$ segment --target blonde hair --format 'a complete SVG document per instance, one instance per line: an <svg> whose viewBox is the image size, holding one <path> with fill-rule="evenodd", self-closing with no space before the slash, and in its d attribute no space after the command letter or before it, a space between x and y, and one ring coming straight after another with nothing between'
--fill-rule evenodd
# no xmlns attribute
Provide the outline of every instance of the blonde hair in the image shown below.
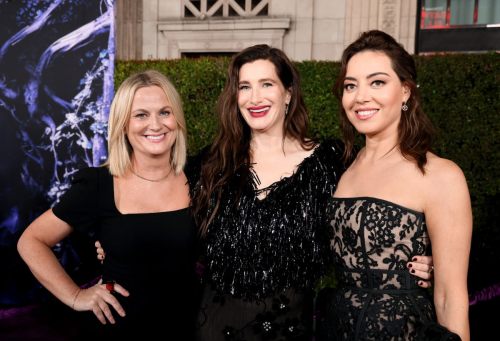
<svg viewBox="0 0 500 341"><path fill-rule="evenodd" d="M107 161L101 166L108 166L111 174L119 177L124 175L126 171L130 169L131 165L131 157L133 150L125 134L127 124L130 118L131 110L134 97L137 90L145 87L156 86L160 87L164 92L172 108L178 126L176 140L172 147L170 158L171 166L176 174L182 172L186 162L187 138L187 133L184 115L180 96L177 91L168 78L158 71L154 70L145 70L134 74L128 77L120 86L117 90L111 105L108 123L108 151L109 155Z"/></svg>

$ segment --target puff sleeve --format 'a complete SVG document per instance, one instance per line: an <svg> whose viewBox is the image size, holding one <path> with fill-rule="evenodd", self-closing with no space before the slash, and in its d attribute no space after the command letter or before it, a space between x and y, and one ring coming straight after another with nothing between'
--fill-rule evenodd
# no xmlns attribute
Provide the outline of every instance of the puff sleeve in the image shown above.
<svg viewBox="0 0 500 341"><path fill-rule="evenodd" d="M72 186L62 195L59 202L53 208L53 213L59 218L80 232L87 233L91 231L94 227L99 215L98 195L99 189L99 171L108 171L107 168L102 169L91 167L93 168L85 168L80 170L76 173L72 182Z"/></svg>

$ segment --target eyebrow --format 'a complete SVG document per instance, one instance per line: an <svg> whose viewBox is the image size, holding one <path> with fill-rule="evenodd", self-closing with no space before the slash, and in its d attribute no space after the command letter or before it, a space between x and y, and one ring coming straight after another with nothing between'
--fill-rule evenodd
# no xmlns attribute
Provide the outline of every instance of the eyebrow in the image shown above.
<svg viewBox="0 0 500 341"><path fill-rule="evenodd" d="M375 72L377 73L373 73L367 76L367 79L374 77L378 75L382 75L389 76L389 74L382 72Z"/></svg>
<svg viewBox="0 0 500 341"><path fill-rule="evenodd" d="M142 108L138 108L136 109L131 111L131 113L134 113L138 111L146 112L150 112L147 110ZM168 109L172 111L173 111L173 108L170 106L165 106L159 109L160 112L164 110Z"/></svg>
<svg viewBox="0 0 500 341"><path fill-rule="evenodd" d="M277 81L273 79L269 78L262 78L264 79L259 79L258 81L259 83L270 82L276 83ZM250 82L248 81L242 80L244 81L241 81L237 84L248 83Z"/></svg>
<svg viewBox="0 0 500 341"><path fill-rule="evenodd" d="M369 79L379 75L382 75L389 76L389 74L382 72L376 72L371 74L370 74L365 78ZM356 81L356 78L352 77L345 77L344 80L345 81L347 80Z"/></svg>

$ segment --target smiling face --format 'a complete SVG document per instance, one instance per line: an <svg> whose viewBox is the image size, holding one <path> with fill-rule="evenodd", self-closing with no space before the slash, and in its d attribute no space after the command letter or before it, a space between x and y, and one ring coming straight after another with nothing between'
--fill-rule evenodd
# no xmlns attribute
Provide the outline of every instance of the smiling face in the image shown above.
<svg viewBox="0 0 500 341"><path fill-rule="evenodd" d="M134 157L165 157L170 158L171 149L176 140L177 132L177 122L170 104L164 91L159 86L150 86L138 89L135 94L133 100L130 117L126 129L126 134L133 149Z"/></svg>
<svg viewBox="0 0 500 341"><path fill-rule="evenodd" d="M278 134L282 134L286 106L290 101L290 91L285 89L276 72L276 69L273 63L267 60L257 60L253 62L244 64L239 70L238 101L238 106L244 119L249 126L252 132L270 132Z"/></svg>
<svg viewBox="0 0 500 341"><path fill-rule="evenodd" d="M407 101L410 96L410 92L401 81L392 68L390 58L382 52L367 51L356 54L349 60L343 86L342 104L349 120L360 133L364 134L368 137L380 134L397 136L398 125L401 118L401 111L402 103Z"/></svg>

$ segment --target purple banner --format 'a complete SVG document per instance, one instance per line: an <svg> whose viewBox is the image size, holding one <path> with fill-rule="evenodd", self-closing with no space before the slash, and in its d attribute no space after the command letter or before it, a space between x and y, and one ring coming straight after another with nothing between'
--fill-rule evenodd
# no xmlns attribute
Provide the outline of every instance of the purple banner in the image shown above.
<svg viewBox="0 0 500 341"><path fill-rule="evenodd" d="M59 0L55 1L0 1L0 161L0 212L0 267L2 271L0 286L0 305L22 305L36 303L44 299L47 293L38 283L17 253L17 241L26 227L42 213L54 205L69 186L73 174L80 168L100 165L107 157L107 119L113 95L114 45L114 4L112 0ZM72 235L53 248L58 258L70 274L77 280L90 276L95 269L87 268L85 258L96 257L89 237Z"/></svg>

